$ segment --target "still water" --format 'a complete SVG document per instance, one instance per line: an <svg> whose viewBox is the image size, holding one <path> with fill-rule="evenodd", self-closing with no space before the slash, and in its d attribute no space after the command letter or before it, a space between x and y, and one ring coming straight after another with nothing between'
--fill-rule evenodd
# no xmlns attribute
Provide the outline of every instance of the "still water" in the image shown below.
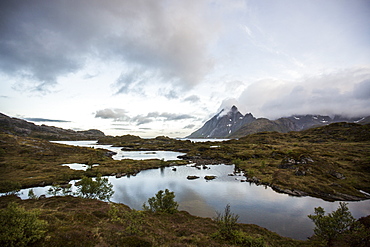
<svg viewBox="0 0 370 247"><path fill-rule="evenodd" d="M306 215L314 213L314 208L321 206L328 212L335 210L339 206L339 202L327 202L320 199L309 197L294 197L274 192L271 188L243 182L244 176L228 176L234 172L234 165L208 165L208 169L199 169L190 165L147 170L140 172L135 176L118 178L109 176L109 182L113 184L114 194L111 201L122 203L139 210L147 199L153 196L160 190L168 189L175 192L177 202L180 210L185 210L194 215L205 217L216 217L216 211L222 212L226 205L230 204L232 212L239 215L239 222L257 224L281 235L298 239L305 239L313 234L314 225ZM370 214L370 204L368 200L359 202L350 202L348 206L353 216L357 218ZM33 188L36 195L46 194L49 187ZM26 200L29 188L21 191L21 197ZM217 179L207 181L203 178L207 175L215 175ZM190 181L186 178L190 175L195 175L201 178ZM74 184L75 180L70 182Z"/></svg>
<svg viewBox="0 0 370 247"><path fill-rule="evenodd" d="M52 142L57 143L71 145L85 147L89 147L107 149L111 151L118 153L112 157L112 158L116 160L127 159L141 160L150 159L160 159L165 161L172 160L178 160L180 159L176 157L178 156L186 154L185 153L169 151L121 151L122 147L113 147L110 145L101 145L97 144L97 141L54 141Z"/></svg>

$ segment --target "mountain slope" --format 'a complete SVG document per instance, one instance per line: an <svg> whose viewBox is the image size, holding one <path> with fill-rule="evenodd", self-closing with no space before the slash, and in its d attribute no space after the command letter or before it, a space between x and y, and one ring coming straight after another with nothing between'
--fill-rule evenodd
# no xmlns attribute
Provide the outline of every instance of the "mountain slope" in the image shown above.
<svg viewBox="0 0 370 247"><path fill-rule="evenodd" d="M236 106L233 106L225 115L225 109L222 110L208 121L199 129L186 138L239 138L251 134L257 133L259 132L274 131L282 133L286 133L290 131L300 131L315 127L325 126L334 123L341 122L365 124L370 122L370 116L366 117L349 118L338 115L333 117L317 115L298 115L282 118L275 120L271 120L264 118L260 118L256 119L250 112L244 116L239 112Z"/></svg>
<svg viewBox="0 0 370 247"><path fill-rule="evenodd" d="M45 139L50 140L88 140L97 139L105 136L105 134L99 130L92 129L85 131L78 131L68 130L56 127L43 125L39 126L21 119L16 118L12 118L0 113L0 132L21 136L28 137L33 137Z"/></svg>
<svg viewBox="0 0 370 247"><path fill-rule="evenodd" d="M273 121L270 120L265 118L259 118L254 121L250 123L243 125L243 126L233 133L227 136L227 138L238 138L251 134L253 134L261 132L269 132L274 131L282 133L286 133L293 130L297 130L297 126L294 122L289 119L285 118L283 118Z"/></svg>
<svg viewBox="0 0 370 247"><path fill-rule="evenodd" d="M199 129L191 134L186 138L223 138L228 136L236 131L246 124L251 123L256 120L250 113L243 116L239 111L236 106L233 106L225 115L225 109L223 109L217 114L209 120Z"/></svg>

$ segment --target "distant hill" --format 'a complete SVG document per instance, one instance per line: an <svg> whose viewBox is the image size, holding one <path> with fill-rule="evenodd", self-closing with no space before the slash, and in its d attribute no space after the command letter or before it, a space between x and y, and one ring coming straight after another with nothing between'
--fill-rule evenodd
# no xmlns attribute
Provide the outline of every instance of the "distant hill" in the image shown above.
<svg viewBox="0 0 370 247"><path fill-rule="evenodd" d="M364 124L370 123L370 116L357 118L348 118L337 115L333 117L317 115L298 115L282 118L275 120L270 120L266 118L256 118L250 113L242 115L235 105L228 112L224 109L217 114L205 123L202 127L191 134L186 138L239 138L251 134L262 132L269 132L274 131L282 133L286 133L292 131L300 131L315 127L324 126L333 123L342 122Z"/></svg>
<svg viewBox="0 0 370 247"><path fill-rule="evenodd" d="M91 140L100 138L106 136L102 131L94 129L83 131L66 130L66 129L50 126L42 125L40 126L30 122L20 119L16 118L12 118L1 113L0 114L0 132L21 136L39 138L49 140Z"/></svg>

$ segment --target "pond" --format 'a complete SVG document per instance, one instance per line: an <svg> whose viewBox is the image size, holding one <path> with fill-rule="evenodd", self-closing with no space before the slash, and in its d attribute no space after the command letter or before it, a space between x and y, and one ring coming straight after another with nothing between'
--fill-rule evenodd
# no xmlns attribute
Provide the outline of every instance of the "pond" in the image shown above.
<svg viewBox="0 0 370 247"><path fill-rule="evenodd" d="M191 165L170 167L142 171L135 176L117 178L113 176L109 176L109 182L113 184L114 194L110 201L122 203L138 210L142 209L142 204L152 197L160 190L168 189L175 192L175 199L179 204L179 210L185 210L194 215L204 217L216 217L216 211L222 212L226 205L230 204L232 212L239 215L239 222L257 224L281 235L303 240L313 234L314 225L306 215L314 213L314 208L320 206L324 208L327 213L337 209L339 202L327 202L320 199L309 197L294 197L277 193L270 188L240 181L246 178L239 174L228 176L234 172L234 165L221 165L208 165L208 169L198 168ZM370 214L370 205L368 201L350 202L348 206L354 217L358 218ZM33 188L36 195L46 194L50 186ZM28 198L28 189L23 189L20 196L24 199ZM203 178L209 174L217 177L213 180L208 181ZM190 180L186 178L190 176L198 176L198 179ZM72 185L76 181L71 181Z"/></svg>
<svg viewBox="0 0 370 247"><path fill-rule="evenodd" d="M85 147L89 147L107 149L111 151L115 152L118 154L112 156L112 158L116 160L127 159L141 160L150 159L158 159L166 161L171 160L179 160L178 156L182 155L186 154L185 153L169 151L121 151L122 147L113 147L110 145L101 145L97 144L97 141L52 141L55 143Z"/></svg>

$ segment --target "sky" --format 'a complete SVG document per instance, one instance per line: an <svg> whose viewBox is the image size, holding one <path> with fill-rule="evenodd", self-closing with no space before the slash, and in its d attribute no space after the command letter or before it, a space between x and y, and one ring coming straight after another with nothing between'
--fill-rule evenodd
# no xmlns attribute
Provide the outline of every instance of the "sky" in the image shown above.
<svg viewBox="0 0 370 247"><path fill-rule="evenodd" d="M251 113L256 117L274 119L299 114L343 115L353 117L370 116L370 0L138 0L57 0L53 1L37 0L0 1L0 112L9 116L26 119L35 123L77 130L98 129L109 135L131 134L146 137L160 136L183 137L190 134L221 109L236 105L243 114Z"/></svg>

